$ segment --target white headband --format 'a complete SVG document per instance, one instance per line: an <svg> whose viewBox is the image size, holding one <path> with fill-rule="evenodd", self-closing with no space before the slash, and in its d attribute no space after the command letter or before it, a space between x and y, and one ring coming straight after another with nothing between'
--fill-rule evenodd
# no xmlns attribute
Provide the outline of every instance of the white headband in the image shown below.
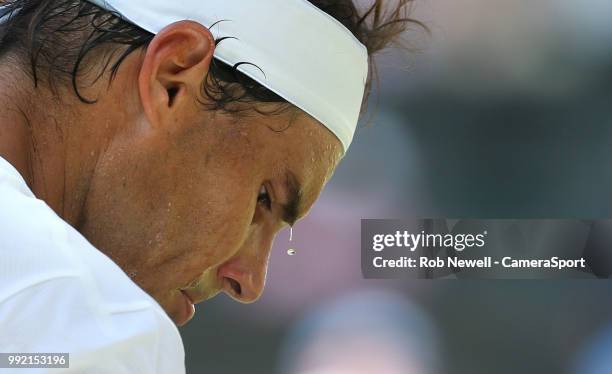
<svg viewBox="0 0 612 374"><path fill-rule="evenodd" d="M310 115L323 124L339 138L346 152L352 140L356 128L368 73L368 55L366 49L342 23L304 0L88 0L100 7L119 13L123 18L154 34L170 24L182 20L193 20L211 29L216 38L231 37L219 44L214 53L215 58L231 66L241 62L247 62L255 65L243 64L238 67L240 71Z"/></svg>

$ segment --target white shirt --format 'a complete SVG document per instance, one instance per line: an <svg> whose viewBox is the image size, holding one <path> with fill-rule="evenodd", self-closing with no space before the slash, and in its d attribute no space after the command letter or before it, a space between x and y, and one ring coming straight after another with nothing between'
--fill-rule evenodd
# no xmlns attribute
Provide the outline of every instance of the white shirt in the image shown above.
<svg viewBox="0 0 612 374"><path fill-rule="evenodd" d="M183 344L178 329L156 301L140 288L110 259L94 247L78 232L63 220L44 202L36 198L16 169L0 156L0 353L69 353L70 369L0 369L0 372L33 373L96 373L128 374L144 373L177 374L185 373Z"/></svg>

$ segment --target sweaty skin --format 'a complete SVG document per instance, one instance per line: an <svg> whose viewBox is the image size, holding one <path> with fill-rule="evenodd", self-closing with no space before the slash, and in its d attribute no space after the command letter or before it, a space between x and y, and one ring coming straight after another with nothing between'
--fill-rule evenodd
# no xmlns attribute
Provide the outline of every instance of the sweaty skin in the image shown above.
<svg viewBox="0 0 612 374"><path fill-rule="evenodd" d="M86 104L78 100L70 88L60 88L57 94L43 87L33 88L31 78L18 67L19 56L8 56L0 60L0 95L5 103L0 109L0 154L18 169L38 198L43 199L60 216L79 230L91 243L117 263L135 282L156 299L177 324L182 325L190 318L185 312L185 294L197 304L223 291L240 302L254 302L263 291L271 245L279 230L305 215L317 198L342 157L342 147L337 138L317 121L296 108L274 113L277 104L257 104L258 111L250 110L237 114L206 110L202 104L207 102L200 89L214 52L214 41L208 30L194 22L182 21L169 26L156 35L146 51L132 53L122 64L110 86L106 77L92 83L84 76L83 96L97 99L96 104ZM299 195L300 204L282 207Z"/></svg>

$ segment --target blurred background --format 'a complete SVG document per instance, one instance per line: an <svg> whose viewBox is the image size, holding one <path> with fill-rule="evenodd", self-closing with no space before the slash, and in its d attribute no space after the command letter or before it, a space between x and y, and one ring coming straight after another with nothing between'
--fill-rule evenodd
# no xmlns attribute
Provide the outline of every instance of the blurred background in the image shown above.
<svg viewBox="0 0 612 374"><path fill-rule="evenodd" d="M345 159L308 217L296 225L291 244L288 232L282 232L275 241L265 294L255 305L239 305L222 295L200 306L194 320L182 329L189 373L288 374L537 373L612 374L612 284L605 280L531 281L471 280L449 281L363 280L360 268L360 218L570 218L591 219L612 217L612 21L612 3L608 0L416 0L413 15L431 28L431 36L416 28L404 37L419 53L389 50L378 56L380 84L372 97L370 109ZM296 255L288 256L287 249L296 248Z"/></svg>

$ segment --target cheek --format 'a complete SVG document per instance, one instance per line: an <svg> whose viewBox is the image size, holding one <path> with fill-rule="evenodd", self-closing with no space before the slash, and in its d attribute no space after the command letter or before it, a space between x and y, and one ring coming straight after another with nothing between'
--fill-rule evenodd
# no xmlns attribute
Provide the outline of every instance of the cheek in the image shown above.
<svg viewBox="0 0 612 374"><path fill-rule="evenodd" d="M205 181L194 188L177 194L176 203L177 207L173 214L174 218L168 224L169 239L177 249L176 266L183 272L187 282L191 281L206 270L220 265L236 254L248 236L250 224L252 220L255 203L251 186L243 181L235 180L227 176L223 178L201 178ZM166 260L166 267L170 265Z"/></svg>
<svg viewBox="0 0 612 374"><path fill-rule="evenodd" d="M108 255L144 289L159 300L170 290L181 288L207 270L219 266L235 254L247 238L255 206L256 179L248 169L239 165L225 166L223 162L214 160L204 161L207 157L192 153L141 155L134 152L119 154L101 162L92 184L86 208L87 213L80 230L94 245Z"/></svg>

